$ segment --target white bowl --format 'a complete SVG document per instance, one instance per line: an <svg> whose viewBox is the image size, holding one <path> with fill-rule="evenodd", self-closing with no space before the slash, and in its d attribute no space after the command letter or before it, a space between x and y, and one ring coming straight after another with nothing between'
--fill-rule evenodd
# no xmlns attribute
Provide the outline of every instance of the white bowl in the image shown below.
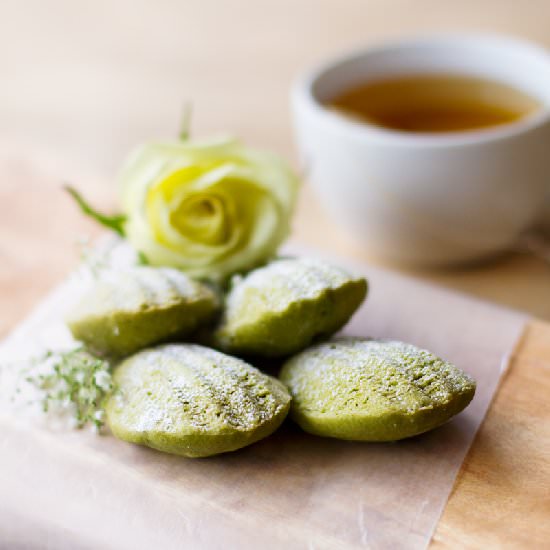
<svg viewBox="0 0 550 550"><path fill-rule="evenodd" d="M544 208L546 190L550 188L550 55L537 46L511 38L483 35L430 37L387 44L333 60L307 73L296 82L292 91L292 103L298 146L310 180L328 211L373 253L388 260L416 264L447 264L475 260L504 250L515 244L520 234L536 222ZM484 130L439 134L403 133L352 120L326 108L324 104L341 91L368 80L411 73L454 73L485 77L505 82L539 99L544 106L534 114L510 124Z"/></svg>

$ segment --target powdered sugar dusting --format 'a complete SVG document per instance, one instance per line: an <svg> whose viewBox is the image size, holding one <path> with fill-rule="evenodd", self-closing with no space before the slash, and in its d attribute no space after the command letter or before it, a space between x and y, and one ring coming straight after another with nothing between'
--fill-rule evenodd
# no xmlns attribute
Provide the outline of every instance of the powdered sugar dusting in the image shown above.
<svg viewBox="0 0 550 550"><path fill-rule="evenodd" d="M242 279L236 280L227 301L228 317L231 317L233 309L238 309L249 293L254 292L256 297L260 296L266 308L274 311L285 310L289 304L298 299L304 300L313 299L328 289L336 289L354 279L344 270L313 258L300 258L298 259L285 259L277 260L264 267L254 271Z"/></svg>
<svg viewBox="0 0 550 550"><path fill-rule="evenodd" d="M284 378L291 390L291 394L309 407L325 412L329 410L340 411L362 409L366 407L389 406L409 411L446 403L456 394L471 389L476 383L458 368L427 351L402 342L392 341L367 340L358 338L335 338L330 341L312 347L290 360L285 367Z"/></svg>
<svg viewBox="0 0 550 550"><path fill-rule="evenodd" d="M183 273L177 270L169 268L156 268L140 266L123 269L111 270L105 270L98 281L83 298L81 302L77 307L78 315L101 314L108 314L114 311L138 311L142 308L162 307L181 300L195 300L207 297L215 299L213 292L203 285L191 279Z"/></svg>
<svg viewBox="0 0 550 550"><path fill-rule="evenodd" d="M290 398L280 383L240 360L201 346L188 344L171 344L141 352L122 363L114 379L120 388L115 400L115 406L111 412L111 420L125 425L127 430L138 433L155 431L161 433L218 433L230 430L245 431L251 430L270 420L287 406Z"/></svg>

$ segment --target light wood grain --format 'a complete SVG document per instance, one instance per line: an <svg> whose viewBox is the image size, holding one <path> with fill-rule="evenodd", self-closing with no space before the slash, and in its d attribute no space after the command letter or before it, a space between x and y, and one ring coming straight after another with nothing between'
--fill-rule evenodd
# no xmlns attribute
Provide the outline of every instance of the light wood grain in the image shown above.
<svg viewBox="0 0 550 550"><path fill-rule="evenodd" d="M89 173L108 191L117 169L130 148L143 141L176 135L183 100L192 100L194 109L193 130L196 136L229 131L252 143L272 148L293 159L294 153L287 94L293 78L306 67L331 55L382 40L428 32L459 31L484 31L513 34L550 46L550 3L546 0L519 2L515 0L261 0L140 0L98 0L91 2L68 0L25 0L0 2L0 137L28 148L30 159L38 147L58 159L57 177L65 179ZM532 313L550 321L550 265L525 254L512 254L490 263L462 270L415 272L409 274ZM321 241L365 259L352 237L334 229L309 193L304 193L295 233L301 241L315 244Z"/></svg>
<svg viewBox="0 0 550 550"><path fill-rule="evenodd" d="M513 356L510 369L477 436L469 455L466 460L432 542L434 548L547 548L550 537L550 409L550 324L533 321L528 326Z"/></svg>

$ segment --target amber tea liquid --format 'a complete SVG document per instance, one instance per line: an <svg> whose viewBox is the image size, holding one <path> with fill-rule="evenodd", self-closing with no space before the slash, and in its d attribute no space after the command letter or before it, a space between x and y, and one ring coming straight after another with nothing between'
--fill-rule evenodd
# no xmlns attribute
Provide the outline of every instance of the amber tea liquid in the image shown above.
<svg viewBox="0 0 550 550"><path fill-rule="evenodd" d="M541 102L522 91L502 82L467 75L445 74L416 74L367 82L347 90L331 100L327 105L346 115L379 126L394 130L408 132L436 133L480 130L514 122L532 114L541 108Z"/></svg>

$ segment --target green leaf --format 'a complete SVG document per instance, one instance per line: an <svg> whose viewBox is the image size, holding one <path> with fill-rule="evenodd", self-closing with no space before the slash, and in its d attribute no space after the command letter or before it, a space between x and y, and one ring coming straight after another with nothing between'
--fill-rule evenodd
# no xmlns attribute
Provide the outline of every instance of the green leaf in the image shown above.
<svg viewBox="0 0 550 550"><path fill-rule="evenodd" d="M138 265L142 265L145 266L150 265L150 263L147 257L143 251L137 251L138 259Z"/></svg>
<svg viewBox="0 0 550 550"><path fill-rule="evenodd" d="M185 141L189 140L190 136L190 129L192 113L192 103L188 101L183 104L182 120L181 118L179 137L180 141Z"/></svg>
<svg viewBox="0 0 550 550"><path fill-rule="evenodd" d="M78 205L83 213L93 219L101 225L115 232L121 236L125 237L124 228L124 224L126 221L126 216L121 214L117 215L109 216L100 213L91 206L76 189L69 185L65 185L64 188L72 197Z"/></svg>

